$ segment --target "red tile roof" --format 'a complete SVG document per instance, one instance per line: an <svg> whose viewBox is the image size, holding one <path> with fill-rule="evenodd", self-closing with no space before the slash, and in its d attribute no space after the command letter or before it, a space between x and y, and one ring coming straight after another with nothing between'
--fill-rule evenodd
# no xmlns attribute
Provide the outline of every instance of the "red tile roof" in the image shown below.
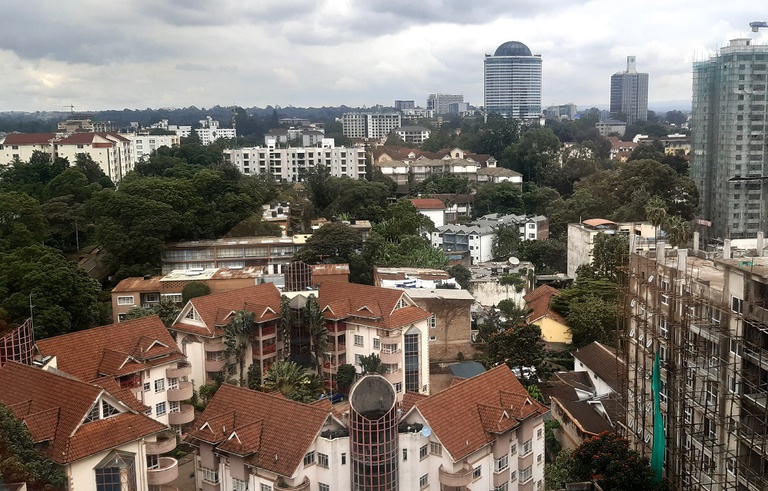
<svg viewBox="0 0 768 491"><path fill-rule="evenodd" d="M158 316L154 315L44 339L35 344L42 356L57 356L57 369L85 381L91 381L106 375L116 377L144 370L150 367L185 359L176 343Z"/></svg>
<svg viewBox="0 0 768 491"><path fill-rule="evenodd" d="M106 419L82 423L99 396L108 392L100 387L36 368L13 362L9 362L0 369L0 401L10 407L16 416L27 424L36 443L48 442L43 451L54 462L65 464L165 430L165 426L142 414L138 414L121 405L124 412ZM116 394L109 394L117 399Z"/></svg>
<svg viewBox="0 0 768 491"><path fill-rule="evenodd" d="M534 310L529 316L529 322L534 322L544 317L549 318L563 325L567 325L566 319L550 308L552 298L560 291L548 285L543 285L538 287L523 297L530 309Z"/></svg>
<svg viewBox="0 0 768 491"><path fill-rule="evenodd" d="M5 145L22 145L43 144L47 144L57 136L53 133L30 133L28 134L15 133L6 135L4 142Z"/></svg>
<svg viewBox="0 0 768 491"><path fill-rule="evenodd" d="M245 456L247 464L286 476L293 475L308 450L332 413L325 405L304 404L270 394L224 384L194 423L194 430L189 433L191 442L202 441L214 444L218 450Z"/></svg>
<svg viewBox="0 0 768 491"><path fill-rule="evenodd" d="M433 198L414 198L410 200L416 209L421 210L444 210L446 207L444 203L441 200Z"/></svg>
<svg viewBox="0 0 768 491"><path fill-rule="evenodd" d="M546 407L530 397L525 389L506 365L501 365L484 373L452 385L442 392L415 402L413 406L425 419L432 430L454 461L458 461L495 440L495 434L507 431L531 416L542 415L548 411Z"/></svg>
<svg viewBox="0 0 768 491"><path fill-rule="evenodd" d="M109 132L100 132L96 133L74 133L55 142L58 144L90 144L96 141L110 142L116 140L125 142L130 141L117 133Z"/></svg>
<svg viewBox="0 0 768 491"><path fill-rule="evenodd" d="M156 292L160 291L160 281L161 277L153 277L149 279L145 279L144 277L130 277L124 279L117 284L112 290L113 293L122 292Z"/></svg>
<svg viewBox="0 0 768 491"><path fill-rule="evenodd" d="M254 322L261 323L280 318L280 292L273 283L266 283L233 290L211 294L191 299L189 303L197 312L204 323L205 327L197 326L181 319L170 328L176 330L209 336L222 336L224 332L222 326L229 324L233 313L244 309L255 314Z"/></svg>
<svg viewBox="0 0 768 491"><path fill-rule="evenodd" d="M395 329L431 317L430 313L414 305L410 300L405 307L396 308L402 298L408 298L404 292L398 290L352 283L334 282L327 282L320 287L318 302L326 319L341 320L378 328Z"/></svg>

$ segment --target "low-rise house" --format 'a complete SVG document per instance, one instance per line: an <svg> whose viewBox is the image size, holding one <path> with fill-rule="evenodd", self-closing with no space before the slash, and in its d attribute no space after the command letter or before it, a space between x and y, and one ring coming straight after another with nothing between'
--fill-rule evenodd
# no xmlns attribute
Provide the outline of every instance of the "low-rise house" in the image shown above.
<svg viewBox="0 0 768 491"><path fill-rule="evenodd" d="M387 267L382 267L374 266L374 285L386 288L407 288L409 292L413 289L460 288L453 277L443 269L423 268Z"/></svg>
<svg viewBox="0 0 768 491"><path fill-rule="evenodd" d="M442 227L445 223L445 216L446 206L440 199L432 198L413 198L409 200L420 213L430 219L434 223L435 227Z"/></svg>
<svg viewBox="0 0 768 491"><path fill-rule="evenodd" d="M639 145L635 142L625 142L614 136L606 137L611 143L610 159L622 162L626 162L631 155L632 151Z"/></svg>
<svg viewBox="0 0 768 491"><path fill-rule="evenodd" d="M430 137L431 131L425 127L417 126L402 126L392 130L404 143L414 143L418 144L422 143Z"/></svg>
<svg viewBox="0 0 768 491"><path fill-rule="evenodd" d="M533 400L508 368L503 365L470 379L458 381L438 394L430 396L408 393L400 403L395 388L382 375L366 375L352 388L349 406L333 407L327 399L311 404L301 404L276 395L225 385L220 388L197 421L189 440L197 447L197 488L206 491L220 491L230 489L288 489L299 490L362 489L375 484L385 489L486 489L525 490L543 488L545 407Z"/></svg>
<svg viewBox="0 0 768 491"><path fill-rule="evenodd" d="M572 335L566 319L556 312L551 307L552 299L555 295L560 294L558 290L548 285L541 285L526 295L524 299L531 312L528 317L528 322L540 327L542 339L548 343L561 343L570 344L572 341Z"/></svg>
<svg viewBox="0 0 768 491"><path fill-rule="evenodd" d="M489 225L469 224L467 225L447 225L437 228L431 235L431 242L433 247L441 248L449 255L456 253L463 253L467 252L471 258L471 264L476 264L492 260L492 255L493 241L496 235L494 227Z"/></svg>
<svg viewBox="0 0 768 491"><path fill-rule="evenodd" d="M87 382L99 385L111 391L125 402L140 402L144 413L162 423L170 426L178 433L183 433L183 427L194 419L194 408L185 402L193 396L193 386L186 378L191 374L191 368L171 335L157 316L149 316L39 340L36 344L38 354L36 364L47 370L57 371Z"/></svg>
<svg viewBox="0 0 768 491"><path fill-rule="evenodd" d="M545 240L549 238L549 232L548 219L541 215L518 215L512 214L502 215L497 213L493 213L482 216L470 223L494 227L505 226L517 228L520 234L520 239L524 241L529 240Z"/></svg>
<svg viewBox="0 0 768 491"><path fill-rule="evenodd" d="M476 175L476 180L479 185L490 183L498 184L504 182L510 182L516 185L522 192L523 179L523 175L511 169L501 167L488 167L477 170Z"/></svg>
<svg viewBox="0 0 768 491"><path fill-rule="evenodd" d="M9 361L0 370L0 402L7 406L29 429L37 450L61 467L66 475L69 489L88 491L112 491L116 489L147 491L171 482L178 477L178 463L176 459L161 455L175 449L177 439L168 436L166 426L134 409L131 401L125 402L116 394L105 388L70 377Z"/></svg>

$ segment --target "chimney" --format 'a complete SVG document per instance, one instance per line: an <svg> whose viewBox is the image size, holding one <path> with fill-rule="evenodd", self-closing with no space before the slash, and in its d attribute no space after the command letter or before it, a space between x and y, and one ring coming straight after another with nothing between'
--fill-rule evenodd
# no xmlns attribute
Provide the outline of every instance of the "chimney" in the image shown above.
<svg viewBox="0 0 768 491"><path fill-rule="evenodd" d="M665 247L666 245L664 241L657 241L656 244L656 262L663 265L665 262Z"/></svg>
<svg viewBox="0 0 768 491"><path fill-rule="evenodd" d="M730 259L731 257L731 240L729 239L725 239L724 241L722 258L725 259Z"/></svg>
<svg viewBox="0 0 768 491"><path fill-rule="evenodd" d="M761 257L763 256L763 250L765 246L764 243L764 232L762 231L758 231L757 233L756 248L756 256Z"/></svg>
<svg viewBox="0 0 768 491"><path fill-rule="evenodd" d="M700 233L698 232L694 232L693 235L693 252L695 256L698 251L699 251L700 239Z"/></svg>
<svg viewBox="0 0 768 491"><path fill-rule="evenodd" d="M688 249L684 248L682 249L678 249L677 254L677 268L680 272L684 274L686 270L687 265Z"/></svg>

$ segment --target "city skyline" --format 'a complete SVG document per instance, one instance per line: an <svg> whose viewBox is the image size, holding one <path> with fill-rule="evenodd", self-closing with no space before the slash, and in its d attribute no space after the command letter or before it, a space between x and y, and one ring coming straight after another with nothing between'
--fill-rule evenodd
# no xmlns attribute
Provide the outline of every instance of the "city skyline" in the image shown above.
<svg viewBox="0 0 768 491"><path fill-rule="evenodd" d="M421 3L330 0L323 3L301 0L240 5L234 2L134 2L110 5L109 9L89 0L72 5L39 1L9 1L0 24L5 35L0 41L0 61L6 69L0 75L0 111L60 110L72 104L76 111L131 108L229 105L252 106L354 106L390 105L397 99L423 101L429 93L463 94L465 101L480 106L483 99L483 59L505 41L521 41L543 59L543 106L573 102L582 107L608 105L610 77L629 55L636 55L652 81L649 91L649 104L690 101L692 62L705 59L734 37L749 37L756 43L768 43L768 32L751 33L748 22L762 19L762 5L755 1L723 6L679 1L671 12L669 3L633 1L618 7L606 0L572 2L564 6L556 2L480 2L470 5L454 0Z"/></svg>

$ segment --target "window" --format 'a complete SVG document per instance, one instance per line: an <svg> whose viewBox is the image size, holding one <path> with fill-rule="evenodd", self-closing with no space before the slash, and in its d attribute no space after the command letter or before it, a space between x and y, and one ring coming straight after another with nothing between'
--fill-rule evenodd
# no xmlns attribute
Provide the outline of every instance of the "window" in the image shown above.
<svg viewBox="0 0 768 491"><path fill-rule="evenodd" d="M436 315L434 314L432 314L428 321L429 327L429 328L433 329L436 328Z"/></svg>
<svg viewBox="0 0 768 491"><path fill-rule="evenodd" d="M430 454L438 456L442 456L442 446L440 443L436 442L430 442Z"/></svg>
<svg viewBox="0 0 768 491"><path fill-rule="evenodd" d="M541 463L543 460L543 454L538 454L537 457L537 463Z"/></svg>
<svg viewBox="0 0 768 491"><path fill-rule="evenodd" d="M272 491L272 487L271 485L262 483L261 485L260 483L260 491Z"/></svg>
<svg viewBox="0 0 768 491"><path fill-rule="evenodd" d="M528 466L528 467L520 471L520 483L522 484L527 482L531 480L532 478L532 466Z"/></svg>
<svg viewBox="0 0 768 491"><path fill-rule="evenodd" d="M737 297L733 296L731 298L731 310L734 312L738 313L742 313L743 305L743 300Z"/></svg>
<svg viewBox="0 0 768 491"><path fill-rule="evenodd" d="M668 336L668 329L669 331L668 323L667 319L662 317L659 322L659 328L661 337L666 339Z"/></svg>
<svg viewBox="0 0 768 491"><path fill-rule="evenodd" d="M483 466L479 465L473 469L473 471L472 476L473 480L478 479L482 476L482 467Z"/></svg>
<svg viewBox="0 0 768 491"><path fill-rule="evenodd" d="M152 407L148 407L145 411L144 414L151 417L153 413L153 411Z"/></svg>
<svg viewBox="0 0 768 491"><path fill-rule="evenodd" d="M424 445L420 447L419 456L420 456L420 460L422 460L427 457L428 453L428 445Z"/></svg>
<svg viewBox="0 0 768 491"><path fill-rule="evenodd" d="M523 444L521 456L523 457L531 453L532 451L532 440L529 440L523 443Z"/></svg>
<svg viewBox="0 0 768 491"><path fill-rule="evenodd" d="M161 402L156 404L155 409L156 415L159 416L166 414L166 404L165 402Z"/></svg>
<svg viewBox="0 0 768 491"><path fill-rule="evenodd" d="M508 491L508 483L504 482L506 483L501 484L501 485L494 488L494 491Z"/></svg>
<svg viewBox="0 0 768 491"><path fill-rule="evenodd" d="M136 483L135 460L133 455L128 453L113 451L108 454L106 458L99 463L94 470L97 488L97 491L136 491L137 488Z"/></svg>
<svg viewBox="0 0 768 491"><path fill-rule="evenodd" d="M161 392L165 390L165 380L163 379L159 379L155 380L154 385L155 393L157 393Z"/></svg>
<svg viewBox="0 0 768 491"><path fill-rule="evenodd" d="M543 428L539 428L538 430L537 428L537 439L542 439L544 436L544 432Z"/></svg>
<svg viewBox="0 0 768 491"><path fill-rule="evenodd" d="M328 484L322 483L318 483L319 489L319 491L330 491L330 488Z"/></svg>
<svg viewBox="0 0 768 491"><path fill-rule="evenodd" d="M692 415L693 411L691 407L686 407L684 410L684 417L685 423L691 423L692 421Z"/></svg>
<svg viewBox="0 0 768 491"><path fill-rule="evenodd" d="M373 349L380 349L380 338L373 338Z"/></svg>
<svg viewBox="0 0 768 491"><path fill-rule="evenodd" d="M420 489L423 489L429 486L428 474L425 474L420 477L419 482Z"/></svg>
<svg viewBox="0 0 768 491"><path fill-rule="evenodd" d="M402 459L403 461L407 461L408 456L408 452L407 448L404 448L402 451Z"/></svg>
<svg viewBox="0 0 768 491"><path fill-rule="evenodd" d="M232 478L232 490L235 491L247 491L248 489L248 482L236 478Z"/></svg>
<svg viewBox="0 0 768 491"><path fill-rule="evenodd" d="M305 454L303 461L304 466L314 465L315 463L315 452L313 451Z"/></svg>
<svg viewBox="0 0 768 491"><path fill-rule="evenodd" d="M357 365L361 365L361 359L362 355L360 354L355 354L355 364Z"/></svg>
<svg viewBox="0 0 768 491"><path fill-rule="evenodd" d="M178 378L169 378L167 379L168 385L168 389L171 390L177 390L178 388Z"/></svg>
<svg viewBox="0 0 768 491"><path fill-rule="evenodd" d="M516 443L512 443L511 446L510 451L510 455L512 456L516 455L517 451L517 447Z"/></svg>
<svg viewBox="0 0 768 491"><path fill-rule="evenodd" d="M364 339L362 335L354 335L354 345L357 346L363 347L364 345Z"/></svg>
<svg viewBox="0 0 768 491"><path fill-rule="evenodd" d="M329 468L329 458L327 454L319 453L317 455L317 462L319 466L325 468Z"/></svg>
<svg viewBox="0 0 768 491"><path fill-rule="evenodd" d="M494 472L500 472L507 468L509 463L509 457L508 455L504 455L498 459L495 459L494 464Z"/></svg>
<svg viewBox="0 0 768 491"><path fill-rule="evenodd" d="M435 336L430 336L429 339L430 342L435 342L437 339L437 337Z"/></svg>
<svg viewBox="0 0 768 491"><path fill-rule="evenodd" d="M516 470L511 470L510 473L510 482L512 482L516 481L517 477L517 475Z"/></svg>
<svg viewBox="0 0 768 491"><path fill-rule="evenodd" d="M402 391L402 382L398 382L394 384L395 389L397 393L401 393Z"/></svg>
<svg viewBox="0 0 768 491"><path fill-rule="evenodd" d="M214 484L218 484L219 480L218 471L210 469L203 467L201 469L202 479L207 482Z"/></svg>
<svg viewBox="0 0 768 491"><path fill-rule="evenodd" d="M132 296L118 296L117 299L117 305L133 305L134 303L134 297Z"/></svg>

